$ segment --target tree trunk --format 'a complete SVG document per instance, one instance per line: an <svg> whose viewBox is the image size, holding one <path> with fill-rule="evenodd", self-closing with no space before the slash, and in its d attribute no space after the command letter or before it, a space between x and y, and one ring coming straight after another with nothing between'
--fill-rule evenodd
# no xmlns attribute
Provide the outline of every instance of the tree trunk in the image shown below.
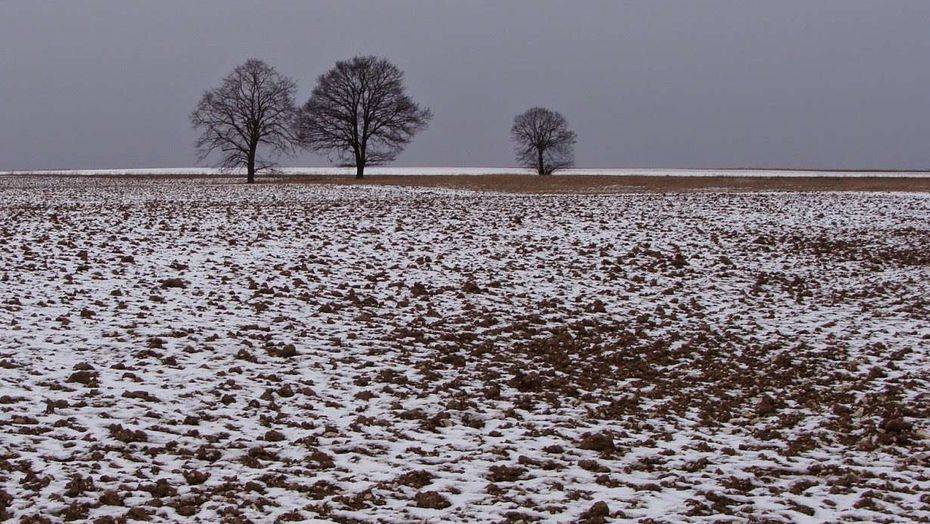
<svg viewBox="0 0 930 524"><path fill-rule="evenodd" d="M358 161L360 162L356 162L356 174L355 178L358 179L363 179L364 175L365 163L364 161Z"/></svg>
<svg viewBox="0 0 930 524"><path fill-rule="evenodd" d="M546 173L544 163L543 151L540 147L538 150L538 160L537 169L539 175L545 175Z"/></svg>
<svg viewBox="0 0 930 524"><path fill-rule="evenodd" d="M247 183L251 184L255 183L255 157L254 153L248 155L247 162Z"/></svg>

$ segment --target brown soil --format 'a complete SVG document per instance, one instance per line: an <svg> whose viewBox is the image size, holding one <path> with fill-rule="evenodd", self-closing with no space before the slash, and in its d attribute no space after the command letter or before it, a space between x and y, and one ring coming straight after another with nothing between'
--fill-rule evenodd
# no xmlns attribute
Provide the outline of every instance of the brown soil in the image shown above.
<svg viewBox="0 0 930 524"><path fill-rule="evenodd" d="M352 176L332 175L300 175L258 176L257 183L265 184L378 185L413 187L428 187L510 193L542 194L547 193L602 193L732 191L876 191L930 192L930 171L923 177L850 177L841 175L816 177L644 176L599 175L564 175L540 176L520 174L482 175L368 175L361 181ZM245 183L244 176L210 174L196 175L106 175L94 176L62 175L37 175L30 177L83 178L124 178L153 180L210 179L221 183L231 179Z"/></svg>
<svg viewBox="0 0 930 524"><path fill-rule="evenodd" d="M835 177L677 177L655 176L596 176L578 175L545 177L515 174L511 175L482 175L478 176L460 175L439 176L395 175L371 175L360 181L350 177L326 175L314 176L291 176L264 180L268 183L293 183L359 185L390 185L414 187L432 187L514 193L605 193L639 191L658 192L715 191L887 191L930 192L930 176L923 178L911 178L871 177L865 178Z"/></svg>

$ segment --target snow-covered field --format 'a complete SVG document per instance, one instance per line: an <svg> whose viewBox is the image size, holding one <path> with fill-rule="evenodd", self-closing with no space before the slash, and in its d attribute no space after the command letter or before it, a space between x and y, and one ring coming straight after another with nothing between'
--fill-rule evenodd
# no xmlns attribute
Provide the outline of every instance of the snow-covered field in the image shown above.
<svg viewBox="0 0 930 524"><path fill-rule="evenodd" d="M519 522L688 521L904 521L930 518L930 197L903 193L715 193L579 195L516 195L428 189L281 184L252 186L220 179L5 177L0 186L0 514L22 521L149 519L153 521Z"/></svg>
<svg viewBox="0 0 930 524"><path fill-rule="evenodd" d="M751 177L806 178L810 177L877 178L930 178L930 172L924 171L839 171L732 169L717 170L711 169L591 169L569 169L558 171L560 175L617 176L713 177ZM218 169L198 167L183 168L117 169L13 171L0 171L0 176L20 176L26 174L53 176L141 176L164 175L192 176L197 175L223 175ZM465 175L535 174L530 170L513 167L493 167L483 168L461 167L366 167L366 174L376 175L440 176ZM354 168L298 167L283 167L276 169L277 173L284 175L350 175L355 173Z"/></svg>

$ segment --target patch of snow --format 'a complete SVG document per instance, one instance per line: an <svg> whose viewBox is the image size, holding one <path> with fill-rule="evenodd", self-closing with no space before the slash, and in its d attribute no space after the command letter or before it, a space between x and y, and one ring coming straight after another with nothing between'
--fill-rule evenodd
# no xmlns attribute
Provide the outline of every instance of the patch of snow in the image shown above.
<svg viewBox="0 0 930 524"><path fill-rule="evenodd" d="M798 177L885 178L930 178L929 171L833 171L799 170L733 169L636 169L577 168L557 171L557 175L691 177L755 177L794 178ZM42 175L47 176L142 176L165 175L184 176L205 175L218 176L226 174L243 175L245 171L239 170L223 172L214 168L189 167L183 168L53 170L38 170L0 171L0 176ZM535 174L532 170L513 167L491 167L485 168L463 167L367 167L366 174L372 175L433 176L466 175L474 176L510 174ZM354 168L315 167L280 167L275 171L282 175L339 175L346 176L355 174Z"/></svg>

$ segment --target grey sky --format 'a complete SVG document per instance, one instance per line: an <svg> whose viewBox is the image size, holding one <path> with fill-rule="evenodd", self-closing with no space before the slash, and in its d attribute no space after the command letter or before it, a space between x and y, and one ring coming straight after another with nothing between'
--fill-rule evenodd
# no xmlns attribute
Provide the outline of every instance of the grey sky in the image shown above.
<svg viewBox="0 0 930 524"><path fill-rule="evenodd" d="M407 166L497 166L514 164L508 132L514 114L532 105L547 105L564 113L580 136L576 154L579 167L735 167L740 166L930 168L930 3L926 0L655 0L628 1L462 0L299 1L295 0L0 0L0 169L194 166L193 135L186 118L202 92L248 56L260 57L300 83L299 103L306 99L317 77L336 60L363 53L388 56L406 71L411 95L434 111L434 122L395 163ZM284 164L328 165L324 158L303 155Z"/></svg>

